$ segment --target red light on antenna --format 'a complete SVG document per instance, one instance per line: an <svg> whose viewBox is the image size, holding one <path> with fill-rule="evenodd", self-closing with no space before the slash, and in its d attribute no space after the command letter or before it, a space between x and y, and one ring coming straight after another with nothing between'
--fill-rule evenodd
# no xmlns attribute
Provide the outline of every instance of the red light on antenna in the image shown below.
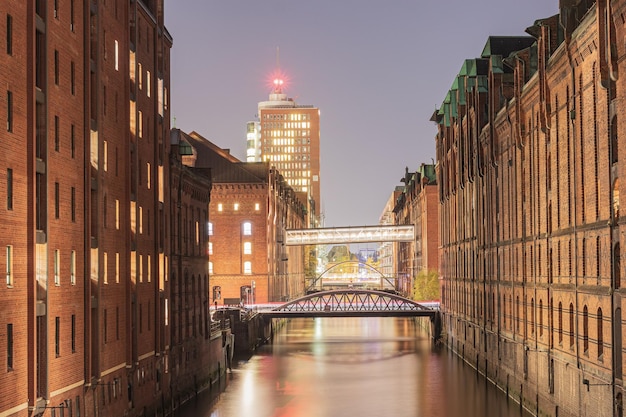
<svg viewBox="0 0 626 417"><path fill-rule="evenodd" d="M289 80L287 76L279 70L275 70L270 76L268 80L272 90L276 93L282 93L282 89L287 86Z"/></svg>

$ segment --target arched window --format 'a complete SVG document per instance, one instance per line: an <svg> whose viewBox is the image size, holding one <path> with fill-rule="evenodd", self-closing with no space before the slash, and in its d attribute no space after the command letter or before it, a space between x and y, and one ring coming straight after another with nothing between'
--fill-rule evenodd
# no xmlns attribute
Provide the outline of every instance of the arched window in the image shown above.
<svg viewBox="0 0 626 417"><path fill-rule="evenodd" d="M602 359L603 351L603 316L602 309L598 307L597 314L597 332L598 354L598 359Z"/></svg>
<svg viewBox="0 0 626 417"><path fill-rule="evenodd" d="M252 235L252 226L251 222L244 222L242 225L242 234L247 236L248 235Z"/></svg>
<svg viewBox="0 0 626 417"><path fill-rule="evenodd" d="M621 287L621 263L620 244L616 243L614 247L613 260L614 288L617 289Z"/></svg>
<svg viewBox="0 0 626 417"><path fill-rule="evenodd" d="M245 261L244 264L244 274L251 274L252 272L251 262L249 261Z"/></svg>
<svg viewBox="0 0 626 417"><path fill-rule="evenodd" d="M535 333L535 311L534 298L531 298L531 307L530 305L531 311L531 335L534 335Z"/></svg>
<svg viewBox="0 0 626 417"><path fill-rule="evenodd" d="M543 335L543 303L541 299L540 298L539 305L539 336L542 337Z"/></svg>
<svg viewBox="0 0 626 417"><path fill-rule="evenodd" d="M575 321L574 318L574 308L572 303L570 303L569 310L569 317L570 325L569 329L570 343L570 349L574 349L574 337L575 333L574 326Z"/></svg>
<svg viewBox="0 0 626 417"><path fill-rule="evenodd" d="M618 145L617 122L617 118L618 117L614 116L611 121L610 131L611 143L611 159L613 164L618 162L619 158L618 149Z"/></svg>
<svg viewBox="0 0 626 417"><path fill-rule="evenodd" d="M516 330L519 334L520 328L520 305L519 296L516 296L516 319L515 317L516 325Z"/></svg>
<svg viewBox="0 0 626 417"><path fill-rule="evenodd" d="M583 309L583 353L588 354L589 345L588 334L588 309L586 305L585 305Z"/></svg>
<svg viewBox="0 0 626 417"><path fill-rule="evenodd" d="M563 339L563 317L562 304L563 303L559 302L558 309L558 341L559 345L562 345Z"/></svg>
<svg viewBox="0 0 626 417"><path fill-rule="evenodd" d="M252 252L252 246L251 242L244 242L243 251L244 254L251 254Z"/></svg>

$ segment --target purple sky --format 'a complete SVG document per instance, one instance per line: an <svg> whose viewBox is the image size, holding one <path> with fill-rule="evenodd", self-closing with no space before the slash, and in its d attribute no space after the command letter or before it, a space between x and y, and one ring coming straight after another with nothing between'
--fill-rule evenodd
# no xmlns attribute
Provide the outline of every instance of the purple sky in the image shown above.
<svg viewBox="0 0 626 417"><path fill-rule="evenodd" d="M318 106L321 113L321 176L322 208L326 227L376 225L385 203L407 167L412 171L435 157L435 125L429 120L434 110L439 107L465 59L479 57L489 35L518 36L536 20L558 14L558 0L430 0L165 0L165 24L174 40L171 59L171 111L176 127L188 132L195 130L222 148L229 148L234 156L245 161L246 121L254 120L258 101L267 100L270 89L268 79L276 68L276 48L280 49L280 70L290 78L285 92L298 103Z"/></svg>

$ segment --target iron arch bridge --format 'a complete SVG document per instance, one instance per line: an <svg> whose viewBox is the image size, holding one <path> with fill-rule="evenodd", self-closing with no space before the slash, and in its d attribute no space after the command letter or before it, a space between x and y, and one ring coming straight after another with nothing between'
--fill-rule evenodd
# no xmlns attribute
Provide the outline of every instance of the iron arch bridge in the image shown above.
<svg viewBox="0 0 626 417"><path fill-rule="evenodd" d="M316 292L288 302L271 310L259 311L266 318L328 317L430 317L431 321L437 317L438 310L415 302L409 299L393 294L382 291L350 289L337 290Z"/></svg>

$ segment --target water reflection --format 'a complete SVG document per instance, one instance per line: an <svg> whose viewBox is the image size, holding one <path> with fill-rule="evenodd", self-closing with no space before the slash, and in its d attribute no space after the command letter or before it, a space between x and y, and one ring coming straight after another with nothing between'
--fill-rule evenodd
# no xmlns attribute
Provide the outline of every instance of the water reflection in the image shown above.
<svg viewBox="0 0 626 417"><path fill-rule="evenodd" d="M507 401L504 395L488 384L470 368L446 350L433 351L430 341L411 319L375 318L333 318L329 319L292 319L277 335L272 344L262 347L256 355L241 363L228 376L229 380L225 392L212 400L206 396L196 403L188 405L176 415L182 416L239 417L414 417L493 416L516 417L524 416L517 404Z"/></svg>

